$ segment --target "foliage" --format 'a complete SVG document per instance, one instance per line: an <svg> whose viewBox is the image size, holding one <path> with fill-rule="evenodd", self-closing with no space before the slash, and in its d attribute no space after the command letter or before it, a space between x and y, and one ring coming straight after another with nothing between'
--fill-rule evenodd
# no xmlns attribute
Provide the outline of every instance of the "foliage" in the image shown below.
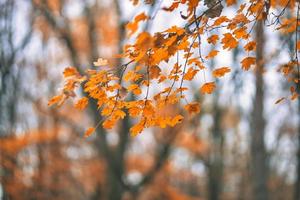
<svg viewBox="0 0 300 200"><path fill-rule="evenodd" d="M211 73L207 66L211 59L215 58L220 51L231 51L241 45L245 51L245 55L240 62L242 70L248 71L256 66L256 59L253 53L256 49L256 42L250 35L257 22L263 20L266 26L273 26L277 32L286 36L294 33L298 30L299 18L299 3L293 0L268 1L258 0L252 0L240 3L234 0L209 0L189 0L174 0L168 7L164 8L164 12L174 12L180 8L181 17L185 22L184 26L172 26L165 30L151 34L145 31L138 33L140 25L143 21L151 20L150 16L142 12L126 25L129 37L135 37L134 43L124 45L124 51L120 57L128 61L120 66L111 66L106 59L100 58L94 63L94 67L81 74L73 67L66 68L64 72L65 84L61 93L50 100L49 105L62 105L68 98L76 96L74 90L81 86L87 97L80 99L75 103L75 107L82 110L86 107L89 101L96 101L102 120L94 127L88 129L85 135L89 136L101 124L106 129L112 129L118 121L124 119L126 115L137 120L130 130L133 136L143 132L144 128L157 126L163 128L181 123L184 117L182 113L171 113L165 112L170 105L184 104L183 108L190 114L200 112L200 104L188 99L186 93L191 89L184 84L197 79L201 79L203 83L199 88L200 95L212 94L216 87L216 79L221 78L231 71L230 67L218 66ZM280 70L287 79L297 85L299 78L299 63L297 53L299 46L298 37L295 33L295 47L292 60L283 64ZM206 56L202 55L203 44L209 45L212 50ZM230 7L234 13L230 16L221 14L224 7ZM295 90L291 90L291 99L296 99L298 95ZM212 75L210 79L206 79L208 73ZM179 58L183 58L184 62L180 63ZM272 11L279 10L279 15ZM290 15L283 15L288 11ZM139 4L135 0L133 4ZM276 103L284 99L280 98ZM154 3L150 1L145 3Z"/></svg>

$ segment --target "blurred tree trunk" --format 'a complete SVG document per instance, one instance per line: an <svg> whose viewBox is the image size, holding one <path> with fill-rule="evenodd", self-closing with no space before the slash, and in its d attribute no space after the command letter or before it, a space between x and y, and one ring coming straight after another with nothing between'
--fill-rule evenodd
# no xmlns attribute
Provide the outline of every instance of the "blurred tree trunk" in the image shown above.
<svg viewBox="0 0 300 200"><path fill-rule="evenodd" d="M297 161L296 172L296 178L294 192L294 200L300 200L300 99L298 98L298 130L298 147L296 157ZM298 83L297 89L298 95L300 91L300 86Z"/></svg>
<svg viewBox="0 0 300 200"><path fill-rule="evenodd" d="M222 111L219 105L218 104L219 95L217 91L216 92L214 97L214 101L213 108L215 109L213 114L214 124L212 128L212 151L209 156L208 169L208 174L209 178L208 183L209 200L218 200L220 199L220 195L222 191L223 179L223 149L224 139L221 128L221 123Z"/></svg>
<svg viewBox="0 0 300 200"><path fill-rule="evenodd" d="M268 172L268 164L266 151L264 141L265 124L264 113L264 87L263 74L264 62L263 58L264 54L264 45L265 43L263 21L259 20L257 24L256 29L256 43L257 41L256 55L257 63L255 71L256 79L255 86L256 90L253 105L253 110L251 122L251 156L252 160L251 162L251 166L253 194L253 199L258 200L268 200L268 190L267 186Z"/></svg>

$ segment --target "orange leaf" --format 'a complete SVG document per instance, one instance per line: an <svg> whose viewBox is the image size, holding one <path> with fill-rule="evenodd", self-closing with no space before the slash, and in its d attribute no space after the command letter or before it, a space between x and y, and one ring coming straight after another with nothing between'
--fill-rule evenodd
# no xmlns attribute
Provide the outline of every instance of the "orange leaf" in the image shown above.
<svg viewBox="0 0 300 200"><path fill-rule="evenodd" d="M133 22L129 22L126 26L126 29L130 32L128 33L129 35L130 36L136 32L138 28L138 25L140 21L144 21L144 20L148 19L148 16L145 15L145 13L142 13L138 15L134 18Z"/></svg>
<svg viewBox="0 0 300 200"><path fill-rule="evenodd" d="M232 70L230 68L226 67L220 67L222 68L215 69L213 72L213 76L217 78L217 77L221 77L225 75L225 74L230 72Z"/></svg>
<svg viewBox="0 0 300 200"><path fill-rule="evenodd" d="M86 97L82 97L84 98L79 99L75 105L75 109L76 108L80 110L83 110L85 107L86 109L86 107L88 103L88 98Z"/></svg>
<svg viewBox="0 0 300 200"><path fill-rule="evenodd" d="M219 36L217 35L213 35L211 36L207 39L208 43L211 43L215 45L219 39Z"/></svg>
<svg viewBox="0 0 300 200"><path fill-rule="evenodd" d="M191 81L197 73L199 70L197 69L190 68L189 67L188 72L187 71L183 78L184 80L188 80Z"/></svg>
<svg viewBox="0 0 300 200"><path fill-rule="evenodd" d="M254 57L248 57L244 58L241 62L242 66L242 69L246 70L246 71L250 69L251 65L254 65L256 62L256 58Z"/></svg>
<svg viewBox="0 0 300 200"><path fill-rule="evenodd" d="M197 102L194 102L190 103L186 105L185 105L184 109L188 111L190 115L191 114L195 113L196 114L200 112L200 104Z"/></svg>
<svg viewBox="0 0 300 200"><path fill-rule="evenodd" d="M225 33L223 38L221 42L223 45L223 49L227 49L228 48L229 50L236 47L238 44L237 40L232 36L233 35L229 33Z"/></svg>
<svg viewBox="0 0 300 200"><path fill-rule="evenodd" d="M77 70L73 67L68 67L67 69L66 67L63 73L64 77L66 78L71 76L75 76L79 74Z"/></svg>
<svg viewBox="0 0 300 200"><path fill-rule="evenodd" d="M207 93L205 94L210 94L214 91L215 87L215 83L213 82L207 82L209 83L205 83L201 88L200 90L203 94Z"/></svg>
<svg viewBox="0 0 300 200"><path fill-rule="evenodd" d="M62 103L63 103L65 98L64 97L63 95L59 95L52 97L48 102L48 106L52 106L54 104L58 104L59 107Z"/></svg>
<svg viewBox="0 0 300 200"><path fill-rule="evenodd" d="M256 49L256 42L252 41L248 43L244 46L245 51L246 50L247 51L251 51Z"/></svg>
<svg viewBox="0 0 300 200"><path fill-rule="evenodd" d="M87 129L84 135L84 137L88 137L94 133L95 129L96 128L91 127Z"/></svg>
<svg viewBox="0 0 300 200"><path fill-rule="evenodd" d="M183 116L182 115L178 115L176 116L167 123L172 127L173 127L177 124L182 122L183 118Z"/></svg>
<svg viewBox="0 0 300 200"><path fill-rule="evenodd" d="M209 59L215 57L218 53L220 51L216 50L213 50L204 58Z"/></svg>

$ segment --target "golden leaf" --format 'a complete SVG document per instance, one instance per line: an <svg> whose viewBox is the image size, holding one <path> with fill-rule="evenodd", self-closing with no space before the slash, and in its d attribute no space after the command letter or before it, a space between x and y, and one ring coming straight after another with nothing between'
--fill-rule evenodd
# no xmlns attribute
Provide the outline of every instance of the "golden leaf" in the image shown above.
<svg viewBox="0 0 300 200"><path fill-rule="evenodd" d="M213 72L213 76L217 78L217 77L221 77L225 75L225 74L230 72L232 70L230 68L226 67L220 67L222 68L215 69Z"/></svg>
<svg viewBox="0 0 300 200"><path fill-rule="evenodd" d="M81 110L85 109L88 104L88 98L86 97L84 97L80 99L75 103L74 107L75 105L75 109L76 108L80 110Z"/></svg>
<svg viewBox="0 0 300 200"><path fill-rule="evenodd" d="M223 49L227 49L228 48L229 50L236 47L238 44L237 40L232 36L233 35L229 33L225 33L223 38L221 42L223 45Z"/></svg>
<svg viewBox="0 0 300 200"><path fill-rule="evenodd" d="M203 85L200 90L203 94L210 94L214 91L215 87L215 83L213 82L209 82L204 84Z"/></svg>
<svg viewBox="0 0 300 200"><path fill-rule="evenodd" d="M200 104L197 102L193 102L191 103L190 103L184 106L184 109L188 111L189 113L190 114L196 113L194 114L196 114L200 112Z"/></svg>

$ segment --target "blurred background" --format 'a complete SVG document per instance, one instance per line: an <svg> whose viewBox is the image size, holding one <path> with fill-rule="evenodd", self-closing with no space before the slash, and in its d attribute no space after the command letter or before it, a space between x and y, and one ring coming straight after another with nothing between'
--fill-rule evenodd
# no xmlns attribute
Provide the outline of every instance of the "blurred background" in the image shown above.
<svg viewBox="0 0 300 200"><path fill-rule="evenodd" d="M142 24L139 31L148 31L152 33L173 25L184 26L179 12L167 13L161 8L170 5L170 1L146 1L133 6L134 1L124 0L0 0L0 199L7 200L47 199L98 200L102 199L115 200L127 199L154 200L244 199L300 199L300 154L299 147L300 135L298 131L300 107L297 101L286 101L278 105L273 104L276 100L287 93L290 86L278 72L281 63L290 59L294 43L286 35L274 34L271 28L264 28L258 24L252 35L261 41L258 48L266 51L257 51L256 55L266 58L264 77L251 71L243 73L240 66L240 59L243 55L242 46L230 52L220 52L219 56L207 65L211 70L217 65L231 66L232 73L217 82L217 91L211 95L201 96L198 89L203 80L198 80L188 85L193 89L189 97L202 103L201 113L195 116L190 116L180 125L173 128L159 129L148 129L135 138L130 137L129 130L133 122L127 118L111 131L97 130L95 134L88 138L82 137L86 128L95 125L100 120L96 108L91 104L84 112L76 110L70 102L60 108L48 107L47 102L63 86L62 73L67 66L74 66L80 71L93 67L92 63L100 57L106 58L117 66L126 61L117 59L115 55L122 52L122 45L131 41L126 35L125 24L141 12L145 12L152 19ZM224 8L223 13L230 16L233 8ZM204 53L209 52L210 47L203 43Z"/></svg>

